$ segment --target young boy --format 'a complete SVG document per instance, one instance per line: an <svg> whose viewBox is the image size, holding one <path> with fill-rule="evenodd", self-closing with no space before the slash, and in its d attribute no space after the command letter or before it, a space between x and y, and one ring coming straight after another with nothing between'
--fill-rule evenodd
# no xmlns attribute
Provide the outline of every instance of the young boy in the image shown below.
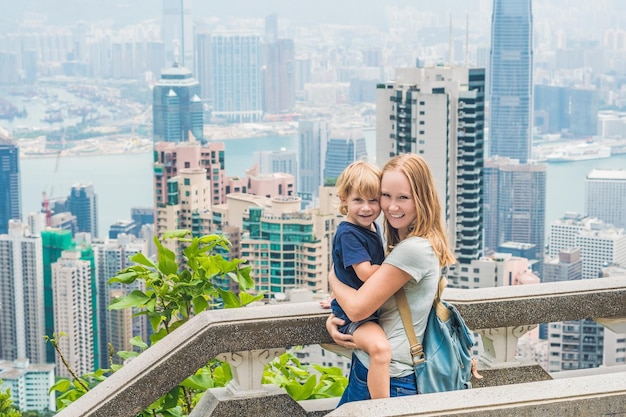
<svg viewBox="0 0 626 417"><path fill-rule="evenodd" d="M381 212L379 200L380 192L381 171L374 165L364 161L356 161L345 168L336 181L336 189L340 202L339 211L347 217L338 226L333 242L332 256L335 274L340 281L354 288L359 288L384 261L384 249L379 226L375 221ZM345 325L338 328L342 333L353 334L355 345L370 355L370 365L367 379L367 383L371 398L389 398L390 377L389 370L391 358L391 349L385 333L377 323L378 317L374 315L360 322L351 322L336 300L332 298L330 306L334 315L346 321Z"/></svg>

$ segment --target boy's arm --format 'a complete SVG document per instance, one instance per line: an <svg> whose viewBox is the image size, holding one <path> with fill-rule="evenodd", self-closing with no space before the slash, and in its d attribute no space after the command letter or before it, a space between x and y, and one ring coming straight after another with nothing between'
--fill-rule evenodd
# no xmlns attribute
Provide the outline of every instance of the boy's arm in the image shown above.
<svg viewBox="0 0 626 417"><path fill-rule="evenodd" d="M380 265L373 264L369 261L365 261L357 264L352 265L353 268L357 276L361 281L365 282L380 266Z"/></svg>

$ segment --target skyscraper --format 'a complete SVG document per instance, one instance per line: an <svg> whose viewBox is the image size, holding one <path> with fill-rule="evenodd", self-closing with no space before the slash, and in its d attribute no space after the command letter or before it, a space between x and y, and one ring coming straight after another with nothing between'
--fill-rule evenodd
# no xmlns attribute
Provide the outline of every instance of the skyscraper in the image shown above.
<svg viewBox="0 0 626 417"><path fill-rule="evenodd" d="M347 134L332 134L327 143L326 153L324 157L324 179L332 180L336 180L343 170L351 163L357 160L367 160L367 152L365 139L361 132L351 132Z"/></svg>
<svg viewBox="0 0 626 417"><path fill-rule="evenodd" d="M209 107L212 107L212 89L211 85L212 81L211 70L211 33L202 29L196 36L197 69L195 75L200 85L200 97L204 103L207 103Z"/></svg>
<svg viewBox="0 0 626 417"><path fill-rule="evenodd" d="M319 189L323 184L323 171L322 166L326 152L326 148L329 135L329 129L328 122L320 120L307 120L298 122L299 134L298 146L299 152L299 157L298 161L299 165L297 181L298 186L297 189L298 194L302 199L304 204L310 204L318 199L319 195Z"/></svg>
<svg viewBox="0 0 626 417"><path fill-rule="evenodd" d="M132 265L129 258L140 252L146 253L146 241L135 239L127 235L120 235L115 239L111 239L104 243L94 243L98 305L97 310L99 338L99 362L102 367L108 365L108 353L107 344L111 343L115 351L126 350L133 350L129 340L135 336L141 336L143 341L147 341L147 332L148 324L146 315L140 315L133 318L129 316L133 313L131 309L121 310L108 310L107 307L114 298L128 295L132 290L144 290L142 282L138 281L130 285L123 285L119 283L108 284L108 281L120 271Z"/></svg>
<svg viewBox="0 0 626 417"><path fill-rule="evenodd" d="M8 222L12 219L21 219L21 198L20 185L19 162L19 150L17 146L0 127L0 234L8 233Z"/></svg>
<svg viewBox="0 0 626 417"><path fill-rule="evenodd" d="M53 283L51 265L59 259L63 251L69 249L73 246L72 235L70 230L53 229L49 228L41 232L43 255L43 274L44 296L45 324L45 335L51 336L57 331L55 327L54 316ZM50 343L46 343L46 363L55 363L55 349Z"/></svg>
<svg viewBox="0 0 626 417"><path fill-rule="evenodd" d="M261 50L260 37L254 33L228 32L221 32L211 35L211 74L212 114L213 118L222 119L233 123L256 122L261 121L263 114L263 102L262 98L263 84L261 61Z"/></svg>
<svg viewBox="0 0 626 417"><path fill-rule="evenodd" d="M576 87L545 85L534 85L534 117L535 127L542 133L557 133L566 132L570 137L587 138L596 135L598 124L599 93L596 89Z"/></svg>
<svg viewBox="0 0 626 417"><path fill-rule="evenodd" d="M257 166L259 174L286 173L293 175L295 177L297 174L297 151L293 150L288 150L284 147L279 150L273 151L254 151L254 161Z"/></svg>
<svg viewBox="0 0 626 417"><path fill-rule="evenodd" d="M26 358L37 364L46 363L44 334L45 328L42 244L40 236L31 235L26 225L17 220L10 220L9 225L9 234L0 234L0 318L0 359L9 360L14 360Z"/></svg>
<svg viewBox="0 0 626 417"><path fill-rule="evenodd" d="M88 184L80 183L72 186L71 193L67 200L68 208L72 214L76 216L78 232L90 233L93 238L98 237L97 216L97 204L96 193L95 195L93 184Z"/></svg>
<svg viewBox="0 0 626 417"><path fill-rule="evenodd" d="M195 72L194 55L194 34L193 19L192 0L163 0L163 10L162 35L165 52L165 67L168 67L175 63L177 63Z"/></svg>
<svg viewBox="0 0 626 417"><path fill-rule="evenodd" d="M466 264L482 256L482 201L484 146L484 100L485 74L484 69L471 69L460 67L434 67L430 68L396 68L396 80L377 86L376 144L377 165L382 166L393 156L405 153L416 153L425 158L432 170L442 207L445 214L450 242L454 247L459 263Z"/></svg>
<svg viewBox="0 0 626 417"><path fill-rule="evenodd" d="M74 250L67 250L62 252L61 258L51 265L53 289L55 333L63 332L68 336L57 338L59 347L70 367L79 375L91 372L95 369L94 343L94 327L92 321L94 319L92 299L92 271L90 261L81 260L81 252ZM57 365L57 376L72 377L63 364L57 352L55 361Z"/></svg>
<svg viewBox="0 0 626 417"><path fill-rule="evenodd" d="M485 238L485 248L494 251L505 242L512 242L535 245L533 269L541 278L543 268L545 239L545 211L547 164L521 164L514 160L506 158L488 158L485 163L485 185L484 202L485 218L484 227L486 231Z"/></svg>
<svg viewBox="0 0 626 417"><path fill-rule="evenodd" d="M278 26L279 28L278 20L278 16L275 12L265 17L265 41L269 43L269 42L273 42L278 39Z"/></svg>
<svg viewBox="0 0 626 417"><path fill-rule="evenodd" d="M532 81L533 59L532 9L531 0L493 0L491 33L490 74L490 138L488 147L490 156L501 156L519 160L522 164L530 160L532 132Z"/></svg>
<svg viewBox="0 0 626 417"><path fill-rule="evenodd" d="M293 111L295 107L296 98L295 63L295 47L292 39L277 39L264 45L265 57L263 70L264 78L264 111L267 113L287 113Z"/></svg>
<svg viewBox="0 0 626 417"><path fill-rule="evenodd" d="M199 140L203 140L203 129L204 125L203 106L200 96L200 86L186 67L175 65L163 71L160 81L154 86L153 93L153 142L178 142L190 140L190 134Z"/></svg>
<svg viewBox="0 0 626 417"><path fill-rule="evenodd" d="M611 224L616 227L626 229L626 170L608 170L594 169L587 175L585 183L585 213L590 216L597 217L606 223Z"/></svg>

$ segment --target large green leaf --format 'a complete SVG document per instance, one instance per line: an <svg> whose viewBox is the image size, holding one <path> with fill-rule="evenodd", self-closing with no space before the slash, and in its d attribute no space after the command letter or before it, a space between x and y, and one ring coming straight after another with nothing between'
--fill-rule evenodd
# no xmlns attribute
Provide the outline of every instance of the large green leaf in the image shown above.
<svg viewBox="0 0 626 417"><path fill-rule="evenodd" d="M54 391L65 392L71 387L71 382L67 379L59 379L55 384L50 387L49 392L49 393Z"/></svg>
<svg viewBox="0 0 626 417"><path fill-rule="evenodd" d="M156 265L141 252L139 252L128 258L133 262L151 268L156 268Z"/></svg>
<svg viewBox="0 0 626 417"><path fill-rule="evenodd" d="M135 290L126 296L114 299L108 307L108 309L112 310L116 310L134 307L140 307L149 301L151 298L141 291Z"/></svg>
<svg viewBox="0 0 626 417"><path fill-rule="evenodd" d="M296 401L301 401L310 398L312 394L316 384L316 375L311 375L304 384L300 385L299 383L295 382L288 384L284 387L288 394Z"/></svg>
<svg viewBox="0 0 626 417"><path fill-rule="evenodd" d="M240 307L241 305L238 298L237 297L234 293L230 291L226 291L220 288L217 288L218 292L224 303L224 307L227 308L233 308Z"/></svg>
<svg viewBox="0 0 626 417"><path fill-rule="evenodd" d="M176 386L170 390L165 396L165 400L163 406L163 408L167 409L171 409L175 408L178 404L179 394L181 392L181 388L180 386Z"/></svg>
<svg viewBox="0 0 626 417"><path fill-rule="evenodd" d="M124 360L126 360L130 358L134 358L138 356L139 356L139 352L131 351L118 351L117 353L116 351L117 356Z"/></svg>
<svg viewBox="0 0 626 417"><path fill-rule="evenodd" d="M249 275L241 274L242 273L229 272L228 275L232 280L238 283L240 287L244 290L246 290L250 289L254 287L254 282L250 276Z"/></svg>
<svg viewBox="0 0 626 417"><path fill-rule="evenodd" d="M114 283L120 283L128 285L133 283L137 278L138 274L134 271L130 271L126 272L120 273L111 278L108 282L109 284Z"/></svg>
<svg viewBox="0 0 626 417"><path fill-rule="evenodd" d="M198 390L206 390L214 387L214 383L211 377L210 373L203 373L201 374L196 374L189 377L182 382L181 381L181 385L190 388Z"/></svg>
<svg viewBox="0 0 626 417"><path fill-rule="evenodd" d="M239 294L240 304L241 306L245 306L252 303L256 301L260 301L264 299L264 293L262 292L258 294L254 295L244 292L240 292Z"/></svg>
<svg viewBox="0 0 626 417"><path fill-rule="evenodd" d="M162 257L159 257L158 265L158 269L165 275L176 274L178 271L178 265L175 260L165 256Z"/></svg>
<svg viewBox="0 0 626 417"><path fill-rule="evenodd" d="M207 309L208 309L209 305L207 301L204 296L201 295L194 298L192 302L195 315L196 314L197 314Z"/></svg>
<svg viewBox="0 0 626 417"><path fill-rule="evenodd" d="M144 350L148 348L148 346L142 339L140 335L133 337L129 342L130 344L139 348L142 350Z"/></svg>
<svg viewBox="0 0 626 417"><path fill-rule="evenodd" d="M165 231L162 236L162 239L165 240L173 238L182 238L187 236L191 234L191 230L181 229L176 229L178 230Z"/></svg>

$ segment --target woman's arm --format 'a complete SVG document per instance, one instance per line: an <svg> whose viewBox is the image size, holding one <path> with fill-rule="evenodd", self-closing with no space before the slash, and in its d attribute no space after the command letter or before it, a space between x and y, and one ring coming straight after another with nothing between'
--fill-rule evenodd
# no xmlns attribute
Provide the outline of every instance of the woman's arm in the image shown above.
<svg viewBox="0 0 626 417"><path fill-rule="evenodd" d="M354 289L338 280L332 268L329 275L329 283L337 301L348 316L353 321L357 321L362 320L368 317L378 310L382 305L411 279L410 275L397 267L384 263L379 269L371 275L358 290Z"/></svg>

